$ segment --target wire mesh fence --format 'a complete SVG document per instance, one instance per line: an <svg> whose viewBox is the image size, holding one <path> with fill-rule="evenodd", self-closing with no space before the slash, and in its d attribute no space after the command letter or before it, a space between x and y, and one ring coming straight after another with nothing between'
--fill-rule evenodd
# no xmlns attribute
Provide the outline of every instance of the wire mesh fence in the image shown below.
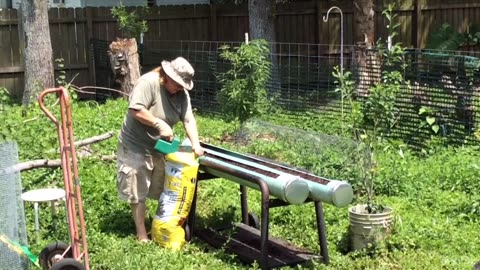
<svg viewBox="0 0 480 270"><path fill-rule="evenodd" d="M359 179L365 179L367 171L371 169L370 156L369 149L355 140L341 136L329 135L313 131L309 131L270 123L256 119L250 119L244 122L237 133L232 137L236 144L243 146L242 152L246 152L252 154L275 160L278 162L288 162L294 166L305 169L313 173L330 179L345 180L354 185L358 184Z"/></svg>
<svg viewBox="0 0 480 270"><path fill-rule="evenodd" d="M21 196L22 188L21 184L20 173L8 169L18 163L18 152L16 143L10 142L0 143L0 237L2 241L0 241L0 269L28 269L29 265L28 258L19 250L18 246L12 245L12 243L17 243L23 246L27 246L27 239L25 219L23 203Z"/></svg>
<svg viewBox="0 0 480 270"><path fill-rule="evenodd" d="M424 140L432 135L445 137L454 142L472 141L479 115L480 83L479 69L480 65L480 53L470 52L444 52L429 50L409 49L404 51L405 67L402 71L406 80L396 100L400 120L391 135L415 142ZM367 97L371 86L381 83L382 59L377 50L353 46L336 47L331 45L294 43L271 43L272 53L271 58L276 65L268 86L270 92L278 94L276 104L289 113L290 122L301 121L305 116L326 119L340 119L342 110L341 95L335 90L337 86L332 73L336 66L343 66L345 71L350 71L356 87L357 100L361 102ZM229 66L220 56L220 47L225 44L231 47L241 46L241 42L183 41L147 41L144 45L141 54L142 73L149 71L160 64L162 60L183 56L191 62L195 69L195 90L191 92L193 106L202 111L220 113L216 96L221 86L216 78L220 72L225 72ZM102 64L96 61L96 72L109 72L108 63ZM426 120L427 116L440 128L436 131ZM420 115L420 108L428 108L429 115ZM343 64L339 63L343 50ZM97 50L106 56L106 51ZM113 85L97 85L110 87ZM99 43L107 41L94 41Z"/></svg>

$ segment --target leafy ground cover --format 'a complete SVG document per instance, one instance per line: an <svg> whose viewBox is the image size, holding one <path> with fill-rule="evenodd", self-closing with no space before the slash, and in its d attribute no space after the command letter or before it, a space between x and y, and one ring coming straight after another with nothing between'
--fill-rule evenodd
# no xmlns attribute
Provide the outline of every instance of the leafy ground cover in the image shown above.
<svg viewBox="0 0 480 270"><path fill-rule="evenodd" d="M340 208L324 205L329 253L332 261L328 266L318 263L294 267L290 269L471 269L473 264L480 259L479 225L480 209L480 196L477 191L480 187L480 154L478 146L464 147L431 147L415 153L404 148L401 157L395 147L386 150L379 159L382 164L376 185L377 199L395 209L395 223L393 235L381 246L358 252L347 252L348 212L346 208ZM111 161L101 161L98 156L115 154L117 140L113 138L90 146L93 155L79 159L79 166L91 263L91 269L257 269L258 265L244 265L233 255L227 254L220 249L214 249L195 238L181 252L175 253L161 248L154 243L140 244L134 240L134 226L128 205L117 199L115 183L116 173L116 163ZM241 144L232 139L237 124L227 122L217 116L198 114L197 119L202 140L218 146L278 159L284 162L309 169L318 174L323 173L349 181L355 186L359 184L354 170L324 165L342 157L336 154L326 158L324 162L318 162L321 153L312 144L310 153L307 145L302 146L305 151L298 155L298 146L287 142L266 140L256 140L254 144ZM37 105L32 105L27 118L21 117L21 107L14 105L3 106L0 116L0 140L15 140L18 144L20 161L42 158L58 159L56 131L53 125L42 113ZM240 220L240 208L237 184L226 180L202 181L199 186L198 211L199 224L217 224ZM271 209L270 231L273 235L314 251L319 252L313 204ZM75 135L78 140L114 130L117 135L128 104L122 100L109 101L101 105L94 102L73 102L73 111ZM37 234L33 229L33 206L26 204L26 215L30 249L37 255L47 243L56 240L68 240L67 225L61 222L56 231L51 225L49 211L41 211L41 230ZM24 190L43 187L57 186L62 187L62 172L58 169L37 169L21 173ZM251 191L248 204L253 212L259 213L258 192ZM149 201L149 214L154 215L156 202ZM333 123L322 123L322 127L332 127L341 125ZM304 118L303 126L316 126ZM363 200L363 194L356 194L355 200ZM53 99L50 103L53 111L56 106ZM177 134L183 136L182 129L178 127Z"/></svg>

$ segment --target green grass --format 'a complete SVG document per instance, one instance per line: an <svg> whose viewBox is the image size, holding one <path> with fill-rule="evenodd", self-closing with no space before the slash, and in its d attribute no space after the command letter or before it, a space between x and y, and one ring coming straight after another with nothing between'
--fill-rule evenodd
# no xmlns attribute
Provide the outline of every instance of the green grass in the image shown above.
<svg viewBox="0 0 480 270"><path fill-rule="evenodd" d="M456 148L450 147L429 149L422 154L406 150L403 159L394 151L387 151L381 157L382 169L379 173L376 200L390 206L395 210L395 224L392 236L381 246L358 252L347 252L348 209L324 205L328 245L331 263L327 266L316 262L309 266L298 266L285 269L469 269L480 257L479 227L480 199L478 193L480 174L480 155L477 146ZM134 226L128 205L118 200L116 192L116 163L99 161L99 156L115 154L116 147L116 137L106 141L92 145L93 156L79 159L79 167L90 257L92 269L257 269L258 265L251 266L243 264L233 255L227 254L221 249L214 249L195 237L181 252L173 252L163 249L154 242L143 246L134 240ZM58 159L58 154L51 150L57 147L56 128L41 112L37 105L32 107L26 119L21 117L21 108L11 104L0 113L0 140L14 140L18 142L20 161L42 158ZM219 146L277 157L284 162L299 166L307 165L318 174L325 168L315 162L315 152L305 151L305 159L293 154L286 144L278 142L272 145L260 142L248 147L231 144L225 137L235 131L236 124L227 122L215 116L198 115L197 120L202 140ZM240 221L240 205L238 185L228 180L200 181L197 216L199 225L215 225ZM313 203L270 209L270 234L319 253ZM118 100L101 105L90 102L73 104L74 129L77 140L100 134L112 130L118 134L126 109L126 101ZM41 232L34 233L33 206L26 203L26 216L29 245L34 254L38 254L45 245L54 240L68 240L67 224L60 222L56 231L51 227L50 213L44 204L41 210ZM24 190L50 186L62 186L62 172L58 169L37 169L21 173ZM260 213L259 192L249 190L249 207L252 212ZM353 172L334 172L332 168L343 169L333 166L324 171L355 182ZM149 201L149 214L154 215L156 208L156 202ZM176 134L183 136L182 127L176 127ZM355 202L362 201L363 197L357 196ZM324 123L325 127L338 125ZM60 221L65 220L61 210ZM59 105L52 105L52 111Z"/></svg>

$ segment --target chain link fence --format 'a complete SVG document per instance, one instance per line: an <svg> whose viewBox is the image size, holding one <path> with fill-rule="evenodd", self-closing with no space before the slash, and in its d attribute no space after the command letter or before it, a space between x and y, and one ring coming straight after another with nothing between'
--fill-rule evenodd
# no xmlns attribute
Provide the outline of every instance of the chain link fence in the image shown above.
<svg viewBox="0 0 480 270"><path fill-rule="evenodd" d="M403 85L396 101L399 117L398 123L391 135L413 143L423 141L433 135L448 138L449 142L462 143L475 141L473 134L478 130L480 89L480 53L472 52L443 52L430 50L408 49L404 53L405 63L404 76L407 82ZM340 93L335 90L337 86L332 73L335 66L340 66L342 48L330 45L290 43L273 43L272 59L276 60L278 72L274 72L268 86L271 92L279 95L276 103L288 113L285 117L291 118L288 123L301 122L306 117L324 120L341 118L342 107ZM228 69L228 64L220 56L220 47L225 44L234 47L242 44L237 42L184 41L149 41L144 44L141 54L142 74L161 64L162 60L183 56L191 62L195 69L195 90L191 92L193 106L202 111L212 113L220 113L216 97L220 87L215 75ZM369 87L381 82L381 58L375 49L368 49L357 46L343 46L343 66L345 71L350 71L356 87L357 99L362 102L368 95ZM111 74L105 50L96 49L94 57L102 60L96 62L96 74ZM105 48L106 41L94 41L93 48L100 48L99 43ZM420 115L420 108L427 108L429 113ZM431 119L438 126L438 130L432 129ZM113 85L99 85L97 86L116 87ZM428 115L430 123L426 120Z"/></svg>
<svg viewBox="0 0 480 270"><path fill-rule="evenodd" d="M0 237L3 241L0 241L0 269L28 269L29 265L29 259L12 243L15 242L23 246L27 246L27 238L25 218L23 203L21 197L22 189L20 176L20 172L16 172L10 169L18 163L18 152L16 143L11 142L0 143Z"/></svg>

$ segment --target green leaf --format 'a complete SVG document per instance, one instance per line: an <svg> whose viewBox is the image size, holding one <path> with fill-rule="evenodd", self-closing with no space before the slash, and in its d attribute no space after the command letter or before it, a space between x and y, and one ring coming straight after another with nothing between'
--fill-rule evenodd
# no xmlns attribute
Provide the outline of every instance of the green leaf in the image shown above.
<svg viewBox="0 0 480 270"><path fill-rule="evenodd" d="M428 108L423 106L419 109L419 114L421 115L427 112L428 112Z"/></svg>
<svg viewBox="0 0 480 270"><path fill-rule="evenodd" d="M433 125L432 128L433 131L437 134L439 130L439 125Z"/></svg>
<svg viewBox="0 0 480 270"><path fill-rule="evenodd" d="M433 125L434 124L436 120L435 117L428 116L427 115L426 120L429 125Z"/></svg>

